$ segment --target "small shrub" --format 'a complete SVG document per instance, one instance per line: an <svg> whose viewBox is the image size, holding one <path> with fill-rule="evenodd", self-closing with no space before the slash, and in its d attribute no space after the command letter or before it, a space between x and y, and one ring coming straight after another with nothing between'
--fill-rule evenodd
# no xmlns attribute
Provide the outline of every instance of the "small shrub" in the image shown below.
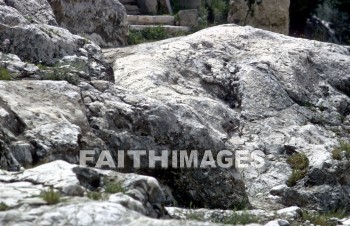
<svg viewBox="0 0 350 226"><path fill-rule="evenodd" d="M240 213L237 213L234 209L233 212L230 216L225 216L222 220L218 220L214 223L232 224L234 225L238 224L242 224L242 225L254 223L259 223L259 221L257 217L244 211Z"/></svg>
<svg viewBox="0 0 350 226"><path fill-rule="evenodd" d="M5 211L9 209L9 208L4 202L0 202L0 211Z"/></svg>
<svg viewBox="0 0 350 226"><path fill-rule="evenodd" d="M11 80L11 75L7 68L1 67L0 68L0 80Z"/></svg>
<svg viewBox="0 0 350 226"><path fill-rule="evenodd" d="M306 211L303 211L302 214L301 219L304 221L309 221L311 224L323 226L336 226L337 224L338 223L330 220L332 218L342 219L346 216L346 212L344 211L339 211L338 209L338 211L326 213L310 213Z"/></svg>
<svg viewBox="0 0 350 226"><path fill-rule="evenodd" d="M306 170L293 170L292 173L287 182L287 185L290 187L295 186L299 180L300 180L306 176L307 172Z"/></svg>
<svg viewBox="0 0 350 226"><path fill-rule="evenodd" d="M291 186L295 186L298 181L305 177L307 173L307 169L309 165L309 161L307 157L304 153L296 153L291 156L287 158L287 162L291 167L293 169L292 173L287 182L287 185L291 187Z"/></svg>
<svg viewBox="0 0 350 226"><path fill-rule="evenodd" d="M87 195L88 198L94 200L102 200L106 199L106 195L102 194L104 193L98 192L88 192Z"/></svg>
<svg viewBox="0 0 350 226"><path fill-rule="evenodd" d="M344 152L345 152L345 157L348 159L350 159L350 143L349 143L342 141L340 142L340 146L336 148L332 151L333 158L337 160L341 160L341 153Z"/></svg>
<svg viewBox="0 0 350 226"><path fill-rule="evenodd" d="M51 186L47 191L43 191L41 195L42 198L50 205L56 204L60 202L60 196L59 192L54 191L54 190Z"/></svg>
<svg viewBox="0 0 350 226"><path fill-rule="evenodd" d="M110 181L105 183L105 192L110 194L121 193L119 192L124 193L125 191L125 190L121 184L116 182L112 182Z"/></svg>
<svg viewBox="0 0 350 226"><path fill-rule="evenodd" d="M71 84L76 85L79 83L79 77L69 72L71 70L67 68L54 68L52 72L46 74L43 79L45 80L62 81L66 81Z"/></svg>
<svg viewBox="0 0 350 226"><path fill-rule="evenodd" d="M156 41L179 36L187 34L184 32L179 32L171 33L167 31L164 27L160 26L155 26L157 27L150 27L139 31L135 30L133 30L129 31L128 40L128 44L130 45L134 45L150 41Z"/></svg>

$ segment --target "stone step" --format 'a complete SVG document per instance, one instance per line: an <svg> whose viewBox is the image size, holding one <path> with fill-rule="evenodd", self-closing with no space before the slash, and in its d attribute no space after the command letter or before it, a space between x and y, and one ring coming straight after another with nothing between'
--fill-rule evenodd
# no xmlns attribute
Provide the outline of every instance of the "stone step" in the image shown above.
<svg viewBox="0 0 350 226"><path fill-rule="evenodd" d="M136 5L124 5L124 6L126 10L128 15L138 15L140 14L140 10L138 6Z"/></svg>
<svg viewBox="0 0 350 226"><path fill-rule="evenodd" d="M174 16L167 15L157 16L139 15L128 15L127 18L129 25L173 25L175 24L175 20Z"/></svg>
<svg viewBox="0 0 350 226"><path fill-rule="evenodd" d="M171 33L184 32L188 32L190 31L190 27L180 26L163 25L159 27L162 27L168 32ZM158 27L160 26L158 25L129 25L129 29L131 30L138 31L143 30L149 28L153 28Z"/></svg>
<svg viewBox="0 0 350 226"><path fill-rule="evenodd" d="M119 0L120 3L127 5L137 5L137 0Z"/></svg>

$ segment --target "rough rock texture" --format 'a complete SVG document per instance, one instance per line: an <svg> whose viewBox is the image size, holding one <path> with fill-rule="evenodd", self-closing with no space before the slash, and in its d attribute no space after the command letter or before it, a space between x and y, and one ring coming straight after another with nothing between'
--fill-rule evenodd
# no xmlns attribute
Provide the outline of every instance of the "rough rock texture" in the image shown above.
<svg viewBox="0 0 350 226"><path fill-rule="evenodd" d="M252 10L248 11L248 6L246 0L231 0L229 8L228 21L230 23L235 23L241 25L249 25L254 27L261 28L267 30L284 34L288 35L289 31L289 12L290 0L271 0L255 1L258 2L252 5Z"/></svg>
<svg viewBox="0 0 350 226"><path fill-rule="evenodd" d="M114 110L111 116L116 125L102 124L102 118L107 118L107 113L103 114L102 110L91 118L100 130L99 137L116 137L108 142L109 147L149 148L178 149L218 150L222 149L254 151L258 149L265 162L263 168L249 167L241 170L252 205L264 208L271 202L271 208L277 208L276 203L305 206L325 210L348 207L350 202L348 194L349 182L344 163L332 159L332 150L339 145L339 139L349 140L350 118L350 76L350 48L346 47L292 38L256 29L231 25L224 25L202 31L186 37L121 49L106 51L106 57L115 60L114 66L117 84L133 93L133 99L126 94L123 98L125 105L119 110ZM305 153L310 161L309 174L294 187L276 189L280 192L270 193L271 188L285 183L293 171L286 162L286 158L296 152ZM171 184L175 192L181 191L181 196L196 201L197 193L186 186L196 184L194 179L203 177L192 176L181 177L179 186ZM226 189L232 193L232 188L221 182L218 189L224 194ZM201 189L212 191L216 190L214 183ZM327 180L332 174L340 175L331 180ZM95 106L93 102L88 108Z"/></svg>
<svg viewBox="0 0 350 226"><path fill-rule="evenodd" d="M5 0L6 4L18 10L29 22L33 23L46 24L56 26L57 24L55 17L51 8L51 7L47 1L48 0Z"/></svg>
<svg viewBox="0 0 350 226"><path fill-rule="evenodd" d="M173 169L134 169L127 161L125 171L152 175L158 179L166 192L154 200L169 201L178 205L226 209L250 207L247 197L254 208L276 211L277 218L267 218L269 225L286 225L283 220L301 213L297 207L280 210L285 207L296 205L303 208L326 211L340 209L347 209L350 205L349 159L341 152L339 160L332 159L332 151L339 146L339 139L349 142L350 122L350 47L293 38L255 28L225 25L207 29L188 36L124 48L110 49L104 51L107 58L114 63L115 83L101 80L81 81L76 87L65 82L49 81L13 81L0 83L0 161L2 169L17 170L26 164L41 163L46 160L63 159L72 162L78 162L79 150L95 149L97 153L106 147L116 158L116 150L198 150L202 157L204 150L211 150L215 153L220 150L244 151L258 153L264 164L260 167L251 165L247 168L214 169L177 170ZM0 214L0 219L25 221L33 215L39 225L46 221L51 223L56 216L67 216L66 209L78 213L82 209L81 198L75 197L76 202L34 209L25 205ZM162 208L151 198L155 179L147 182L146 188L141 182L143 190L130 195L136 202L124 196L110 196L111 200L123 200L140 214L159 216L163 215ZM65 194L82 194L77 185L90 190L96 190L95 179L105 174L98 170L74 168L80 184L69 184L68 188L62 189L55 187ZM285 184L293 171L286 160L294 153L304 153L310 162L306 175L290 188ZM92 202L89 210L99 220L105 206L120 210L110 212L113 222L124 211L109 201L101 203ZM15 24L22 23L23 18L6 13L0 19ZM1 183L16 183L17 174L5 172L7 179L0 179ZM151 225L167 223L141 218L134 219ZM14 65L19 61L13 54L3 54ZM21 180L24 190L32 180ZM75 214L73 218L61 217L74 225ZM75 57L65 56L62 61L72 61ZM38 192L40 186L49 186L40 182L34 191ZM25 202L42 203L42 200L34 199ZM108 171L107 179L113 178L113 171ZM37 70L34 65L28 65L33 71ZM18 218L18 211L24 214ZM169 221L175 225L179 221ZM15 10L7 6L6 10ZM346 222L349 218L340 220Z"/></svg>
<svg viewBox="0 0 350 226"><path fill-rule="evenodd" d="M62 159L75 163L78 162L79 151L81 148L89 149L99 145L103 147L103 143L93 134L85 115L85 109L80 95L80 91L77 87L70 85L66 82L40 81L20 81L16 82L0 82L0 110L2 110L0 117L1 130L2 135L0 139L8 142L9 148L18 161L23 165L30 165L49 160ZM12 168L16 165L8 164L0 166L3 168ZM87 145L87 140L90 145Z"/></svg>
<svg viewBox="0 0 350 226"><path fill-rule="evenodd" d="M138 0L137 3L137 4L139 8L141 13L147 15L154 15L158 13L158 1L156 0Z"/></svg>
<svg viewBox="0 0 350 226"><path fill-rule="evenodd" d="M154 178L130 174L122 174L111 171L96 170L69 164L63 161L56 161L17 173L12 173L0 170L0 198L2 205L6 204L9 210L0 212L0 223L7 226L14 225L104 225L183 225L213 225L208 223L190 222L185 223L175 220L158 220L145 217L150 216L155 218L164 216L165 212L160 212L163 208L161 203L163 195L158 183ZM106 195L105 200L95 201L89 199L85 196L89 191L80 180L76 171L81 172L85 170L90 171L88 175L96 174L101 183L97 187L103 187L103 178L116 181L126 189L124 194L120 192L115 194ZM48 206L41 196L41 192L47 190L50 186L60 193L62 202L56 205ZM67 197L65 193L65 189L73 186L77 189L80 188L83 192L83 197ZM138 196L134 196L135 192Z"/></svg>
<svg viewBox="0 0 350 226"><path fill-rule="evenodd" d="M21 60L37 64L54 65L60 65L64 64L75 68L79 67L79 72L83 68L84 73L81 77L90 80L94 78L103 79L113 81L113 73L109 64L104 59L101 53L101 49L96 45L90 41L82 37L71 34L68 30L61 28L44 24L32 24L14 8L0 5L0 48L2 52L16 54ZM67 59L70 59L70 63L64 63ZM71 56L70 58L66 57Z"/></svg>
<svg viewBox="0 0 350 226"><path fill-rule="evenodd" d="M67 29L73 33L88 38L101 47L111 47L122 46L126 44L128 28L127 25L127 18L126 11L122 4L117 0L96 1L94 0L79 1L75 0L48 0L56 17L59 26Z"/></svg>

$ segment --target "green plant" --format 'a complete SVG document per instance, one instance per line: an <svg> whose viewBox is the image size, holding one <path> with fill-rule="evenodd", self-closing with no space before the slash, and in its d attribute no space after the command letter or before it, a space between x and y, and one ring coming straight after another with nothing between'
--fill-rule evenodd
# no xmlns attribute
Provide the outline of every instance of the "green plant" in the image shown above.
<svg viewBox="0 0 350 226"><path fill-rule="evenodd" d="M210 8L212 12L213 16L213 21L211 21L215 24L221 23L225 23L227 17L229 5L227 0L212 0L211 3Z"/></svg>
<svg viewBox="0 0 350 226"><path fill-rule="evenodd" d="M332 151L333 158L337 160L341 160L341 153L345 152L345 157L348 159L350 159L350 143L344 142L345 141L340 141L340 146L336 148Z"/></svg>
<svg viewBox="0 0 350 226"><path fill-rule="evenodd" d="M9 206L4 203L5 202L0 202L0 211L5 211L9 209Z"/></svg>
<svg viewBox="0 0 350 226"><path fill-rule="evenodd" d="M259 222L257 217L244 211L240 213L238 213L234 211L233 214L232 214L229 216L224 217L224 218L221 223L228 224L240 224L244 225L246 224L257 223Z"/></svg>
<svg viewBox="0 0 350 226"><path fill-rule="evenodd" d="M301 219L304 221L309 221L311 224L323 226L336 226L337 224L338 223L330 220L332 218L343 219L346 215L346 211L340 210L337 211L325 213L312 213L305 211L302 212Z"/></svg>
<svg viewBox="0 0 350 226"><path fill-rule="evenodd" d="M108 182L105 182L105 192L110 194L119 193L124 193L125 191L125 190L122 185L121 183L114 182L110 181L106 181Z"/></svg>
<svg viewBox="0 0 350 226"><path fill-rule="evenodd" d="M308 167L309 165L309 160L305 154L303 153L294 153L293 155L287 158L287 162L291 167L293 169L292 173L287 182L287 185L291 187L291 186L295 186L298 181L306 176Z"/></svg>
<svg viewBox="0 0 350 226"><path fill-rule="evenodd" d="M304 153L294 153L293 155L287 158L287 163L293 168L291 169L300 170L305 170L309 165L309 161L307 157Z"/></svg>
<svg viewBox="0 0 350 226"><path fill-rule="evenodd" d="M76 85L79 83L79 77L76 75L72 73L70 73L70 69L68 68L53 68L53 71L50 72L46 74L43 78L45 80L62 81L66 81L71 84Z"/></svg>
<svg viewBox="0 0 350 226"><path fill-rule="evenodd" d="M130 45L134 45L150 41L156 41L179 36L186 34L185 32L180 32L182 31L176 32L168 32L164 27L160 26L155 26L157 27L151 27L141 30L133 30L129 31L128 40L128 44Z"/></svg>
<svg viewBox="0 0 350 226"><path fill-rule="evenodd" d="M306 170L293 170L291 175L287 181L287 185L290 187L295 186L299 180L300 180L306 176L307 172Z"/></svg>
<svg viewBox="0 0 350 226"><path fill-rule="evenodd" d="M103 193L99 192L88 192L87 195L88 198L94 200L103 200L107 199L107 195Z"/></svg>
<svg viewBox="0 0 350 226"><path fill-rule="evenodd" d="M44 191L41 193L41 197L50 205L56 204L60 202L60 193L55 191L51 186L48 190Z"/></svg>
<svg viewBox="0 0 350 226"><path fill-rule="evenodd" d="M9 80L13 79L11 77L11 75L7 68L1 67L0 68L0 80Z"/></svg>

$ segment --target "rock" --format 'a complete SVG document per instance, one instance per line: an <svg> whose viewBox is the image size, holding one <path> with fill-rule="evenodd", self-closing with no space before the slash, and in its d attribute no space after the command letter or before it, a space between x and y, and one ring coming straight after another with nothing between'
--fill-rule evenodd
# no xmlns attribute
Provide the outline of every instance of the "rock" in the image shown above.
<svg viewBox="0 0 350 226"><path fill-rule="evenodd" d="M290 225L288 221L284 220L275 220L271 221L264 225L265 226L288 226Z"/></svg>
<svg viewBox="0 0 350 226"><path fill-rule="evenodd" d="M88 69L88 74L86 79L89 80L96 78L113 81L113 73L109 65L105 61L101 53L101 49L97 46L86 39L76 35L72 35L68 30L44 24L31 24L17 11L14 8L6 6L0 6L0 15L5 15L0 17L0 40L8 40L8 44L6 47L5 52L15 54L23 61L28 61L35 64L43 64L52 66L57 63L61 59L67 56L75 56L85 59ZM70 66L77 67L74 63ZM62 73L67 74L64 70Z"/></svg>
<svg viewBox="0 0 350 226"><path fill-rule="evenodd" d="M188 200L198 207L221 208L229 208L228 203L220 197L245 197L241 190L244 181L252 205L258 208L275 208L280 205L316 208L328 211L340 206L345 208L349 202L345 191L349 189L348 182L340 182L340 177L344 178L345 166L341 166L332 159L332 150L339 145L338 139L349 140L349 124L345 119L343 124L338 119L348 117L350 103L349 90L350 53L348 47L293 38L249 27L241 27L233 25L224 25L201 31L189 36L131 47L105 51L106 57L114 60L117 88L105 90L102 98L109 98L104 103L112 103L112 96L120 96L113 99L113 105L103 104L99 101L89 104L92 124L98 129L98 136L103 140L109 139L108 147L112 149L185 150L229 150L242 151L246 150L248 154L258 150L263 160L264 165L237 169L242 174L242 178L235 176L239 173L234 170L227 171L220 169L204 171L185 172L176 177L177 172L170 169L156 172L140 171L158 177L162 183L170 187L175 200L184 205L189 205ZM309 174L294 187L281 189L281 195L270 195L270 190L278 185L284 185L293 172L286 160L293 153L292 148L296 152L305 153L310 163ZM340 167L336 177L339 185L330 184L334 169ZM227 183L222 183L230 180L229 175L234 175L233 180L238 184L232 187ZM327 109L320 106L320 100L326 104ZM206 180L204 188L200 186L202 180ZM197 190L206 191L198 195ZM239 200L233 198L231 203Z"/></svg>
<svg viewBox="0 0 350 226"><path fill-rule="evenodd" d="M79 152L80 148L88 148L103 147L103 143L93 134L85 115L85 109L81 102L79 89L65 82L43 81L19 81L15 82L0 82L0 94L2 102L0 102L1 107L8 110L8 115L2 123L0 117L0 122L4 128L8 131L8 137L13 137L21 135L22 139L15 141L8 141L11 150L21 163L27 164L31 162L35 164L45 160L65 159L73 163L79 162ZM12 125L7 123L12 120Z"/></svg>
<svg viewBox="0 0 350 226"><path fill-rule="evenodd" d="M198 26L198 10L196 9L193 9L189 10L180 10L178 13L179 20L180 26L185 26L194 27Z"/></svg>
<svg viewBox="0 0 350 226"><path fill-rule="evenodd" d="M299 218L301 216L302 212L300 208L296 206L291 206L293 207L290 207L278 210L277 213L279 215L290 218Z"/></svg>
<svg viewBox="0 0 350 226"><path fill-rule="evenodd" d="M154 178L132 174L123 174L112 171L92 169L70 164L63 161L55 161L25 171L20 173L13 173L0 170L0 194L1 202L7 205L9 209L0 212L0 220L1 224L12 226L21 224L26 225L60 225L64 224L81 225L141 225L179 225L198 226L221 225L219 224L191 221L155 219L161 217L166 217L166 211L156 216L151 214L150 210L160 210L161 204L154 197L161 195L161 191L157 181ZM82 169L89 170L96 173L101 177L118 180L126 187L126 194L120 193L112 194L105 200L94 201L90 200L85 197L68 197L65 195L74 195L78 193L72 191L82 190L73 169ZM57 188L61 192L61 198L62 202L54 205L47 205L40 195L42 191L51 186ZM135 190L144 191L143 198L146 202L144 203L130 196L128 192ZM148 187L152 190L142 190Z"/></svg>
<svg viewBox="0 0 350 226"><path fill-rule="evenodd" d="M84 1L83 5L78 2L69 0L48 0L56 17L59 26L67 29L74 34L80 35L89 39L101 47L113 47L126 45L128 28L127 25L127 17L125 9L121 3L117 0L97 1L92 0ZM84 20L80 19L84 17Z"/></svg>
<svg viewBox="0 0 350 226"><path fill-rule="evenodd" d="M139 8L141 13L147 15L154 15L158 13L158 1L156 0L138 0L137 3L137 4Z"/></svg>
<svg viewBox="0 0 350 226"><path fill-rule="evenodd" d="M231 0L229 8L228 22L233 23L241 25L251 25L251 26L279 33L288 35L289 31L289 10L290 0L284 0L280 1L270 0L256 1L252 6L252 11L248 13L248 9L247 1L243 0ZM246 16L247 18L245 22Z"/></svg>
<svg viewBox="0 0 350 226"><path fill-rule="evenodd" d="M56 26L57 26L57 23L55 17L51 8L47 1L48 0L6 0L6 4L18 10L28 21L32 23L45 24Z"/></svg>

